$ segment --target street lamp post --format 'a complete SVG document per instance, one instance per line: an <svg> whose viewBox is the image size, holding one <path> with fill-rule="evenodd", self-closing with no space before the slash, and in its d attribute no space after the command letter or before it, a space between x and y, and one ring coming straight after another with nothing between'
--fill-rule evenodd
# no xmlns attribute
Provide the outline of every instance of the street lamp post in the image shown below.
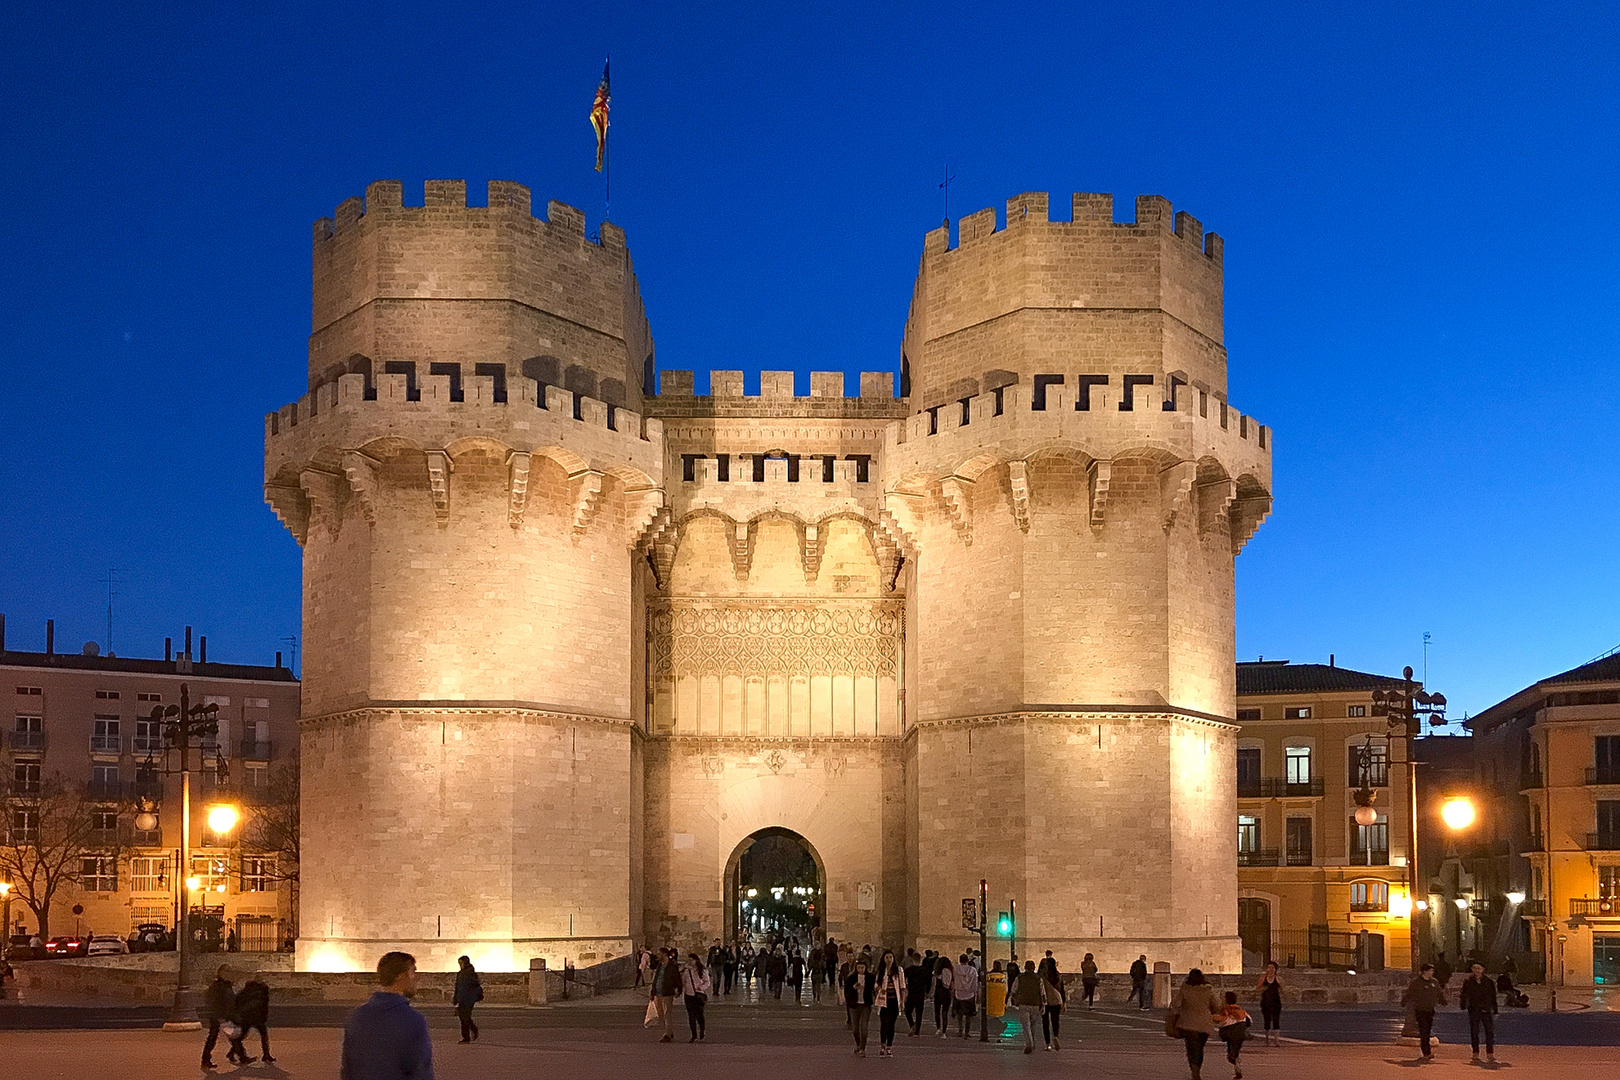
<svg viewBox="0 0 1620 1080"><path fill-rule="evenodd" d="M1412 971L1416 974L1421 966L1420 946L1417 920L1418 828L1418 807L1416 781L1415 739L1421 730L1422 720L1428 716L1433 724L1443 723L1446 700L1442 694L1430 694L1412 679L1413 669L1408 665L1403 671L1403 682L1390 690L1374 690L1373 701L1386 707L1388 736L1392 741L1398 737L1403 741L1408 775L1408 816L1407 872L1408 900L1414 905L1408 919Z"/></svg>
<svg viewBox="0 0 1620 1080"><path fill-rule="evenodd" d="M211 703L191 705L188 685L183 683L180 688L180 703L153 707L149 718L160 727L165 744L165 764L170 753L177 750L180 756L179 769L162 769L164 773L179 772L182 781L180 860L177 876L181 884L176 941L178 959L175 995L169 1014L163 1026L164 1031L191 1031L201 1028L195 1012L188 1004L193 946L190 922L191 800L191 752L194 742L200 745L218 736L218 705ZM149 756L143 769L150 778L160 771Z"/></svg>

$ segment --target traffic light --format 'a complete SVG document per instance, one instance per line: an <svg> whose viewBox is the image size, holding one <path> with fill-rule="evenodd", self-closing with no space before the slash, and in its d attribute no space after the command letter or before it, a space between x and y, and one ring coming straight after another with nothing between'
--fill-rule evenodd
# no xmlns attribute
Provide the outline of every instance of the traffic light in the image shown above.
<svg viewBox="0 0 1620 1080"><path fill-rule="evenodd" d="M1008 911L1001 911L998 916L997 929L998 935L1002 937L1010 937L1013 931L1013 921Z"/></svg>

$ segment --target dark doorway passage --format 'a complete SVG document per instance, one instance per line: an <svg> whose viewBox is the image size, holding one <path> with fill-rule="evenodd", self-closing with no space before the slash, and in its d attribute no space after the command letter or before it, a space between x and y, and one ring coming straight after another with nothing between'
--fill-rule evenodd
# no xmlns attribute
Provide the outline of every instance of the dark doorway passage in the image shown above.
<svg viewBox="0 0 1620 1080"><path fill-rule="evenodd" d="M735 940L746 935L755 941L797 939L802 943L818 937L817 929L824 915L825 874L817 856L805 839L788 829L771 828L758 831L744 840L733 854L727 879L728 934Z"/></svg>

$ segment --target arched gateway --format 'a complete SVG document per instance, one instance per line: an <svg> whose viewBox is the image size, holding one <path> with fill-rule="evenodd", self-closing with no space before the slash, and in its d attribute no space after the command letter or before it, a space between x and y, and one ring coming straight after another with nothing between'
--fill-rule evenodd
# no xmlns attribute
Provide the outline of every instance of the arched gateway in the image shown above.
<svg viewBox="0 0 1620 1080"><path fill-rule="evenodd" d="M746 929L756 937L773 932L780 936L797 936L801 942L818 938L826 909L826 871L819 856L804 837L786 828L769 827L748 835L730 854L723 878L725 898L725 941L736 941Z"/></svg>

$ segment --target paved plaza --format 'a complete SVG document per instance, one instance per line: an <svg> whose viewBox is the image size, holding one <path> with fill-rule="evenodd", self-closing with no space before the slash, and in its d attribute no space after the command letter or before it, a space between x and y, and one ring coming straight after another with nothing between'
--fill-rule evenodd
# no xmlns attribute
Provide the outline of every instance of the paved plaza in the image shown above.
<svg viewBox="0 0 1620 1080"><path fill-rule="evenodd" d="M936 1079L962 1069L989 1076L1051 1075L1180 1079L1187 1074L1180 1043L1165 1039L1159 1014L1115 1007L1064 1014L1064 1051L1024 1056L1021 1029L992 1020L990 1044L973 1040L898 1037L894 1059L877 1057L877 1022L874 1016L868 1058L855 1059L841 1008L774 1002L718 1002L710 1007L708 1039L695 1047L687 1041L684 1012L677 1007L678 1041L666 1046L641 1025L645 998L625 990L597 999L533 1009L488 1007L477 1013L484 1034L474 1046L459 1045L452 1011L426 1007L434 1033L437 1074L442 1080L486 1080L566 1074L576 1078L701 1076L703 1080L790 1080L882 1075ZM126 1080L162 1080L197 1075L201 1035L155 1031L161 1011L104 1009L97 1012L11 1005L0 1014L0 1074L31 1080L111 1076ZM1420 1068L1435 1076L1488 1067L1469 1065L1464 1018L1453 1009L1439 1016L1440 1049L1435 1064L1417 1065L1414 1049L1394 1043L1400 1017L1390 1008L1290 1011L1290 1040L1279 1049L1248 1044L1242 1057L1247 1080L1297 1080L1302 1077L1403 1075L1401 1069ZM1520 1078L1558 1076L1575 1069L1598 1071L1620 1068L1620 1012L1561 1014L1516 1013L1500 1018L1500 1061L1491 1071L1510 1069ZM335 1078L344 1009L333 1005L277 1008L272 1035L276 1064L220 1068L219 1076L266 1078ZM1212 1046L1205 1077L1223 1080L1231 1074ZM96 1030L44 1030L53 1023L82 1022Z"/></svg>

